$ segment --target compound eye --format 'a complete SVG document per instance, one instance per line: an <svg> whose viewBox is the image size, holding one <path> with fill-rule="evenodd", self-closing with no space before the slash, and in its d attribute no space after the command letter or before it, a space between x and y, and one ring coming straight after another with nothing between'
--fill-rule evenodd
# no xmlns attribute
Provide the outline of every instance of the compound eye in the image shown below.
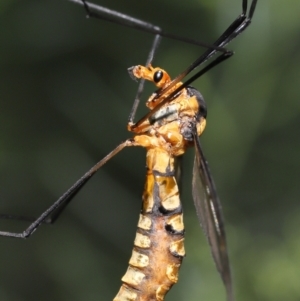
<svg viewBox="0 0 300 301"><path fill-rule="evenodd" d="M160 69L160 71L156 71L154 74L153 79L155 83L158 83L163 77L163 73Z"/></svg>

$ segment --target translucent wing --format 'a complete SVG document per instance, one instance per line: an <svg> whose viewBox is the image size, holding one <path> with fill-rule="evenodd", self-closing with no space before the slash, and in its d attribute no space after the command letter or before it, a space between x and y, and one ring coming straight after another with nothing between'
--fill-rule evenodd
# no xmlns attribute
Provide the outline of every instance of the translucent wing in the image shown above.
<svg viewBox="0 0 300 301"><path fill-rule="evenodd" d="M193 196L194 202L199 220L209 243L216 266L221 276L226 289L228 301L234 301L233 293L231 275L227 250L225 232L221 205L217 195L215 186L209 170L208 163L204 157L197 134L194 134L195 155L192 186Z"/></svg>

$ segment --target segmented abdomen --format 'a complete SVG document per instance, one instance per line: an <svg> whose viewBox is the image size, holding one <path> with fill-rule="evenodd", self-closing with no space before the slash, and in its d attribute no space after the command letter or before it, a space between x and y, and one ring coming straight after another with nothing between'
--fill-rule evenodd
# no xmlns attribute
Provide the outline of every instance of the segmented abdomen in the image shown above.
<svg viewBox="0 0 300 301"><path fill-rule="evenodd" d="M185 253L183 241L184 241L184 228L182 214L182 207L180 201L178 187L174 175L174 158L164 151L159 149L150 149L147 153L147 166L148 168L141 212L133 250L128 269L122 280L123 283L114 301L162 301L169 290L178 279L178 272Z"/></svg>

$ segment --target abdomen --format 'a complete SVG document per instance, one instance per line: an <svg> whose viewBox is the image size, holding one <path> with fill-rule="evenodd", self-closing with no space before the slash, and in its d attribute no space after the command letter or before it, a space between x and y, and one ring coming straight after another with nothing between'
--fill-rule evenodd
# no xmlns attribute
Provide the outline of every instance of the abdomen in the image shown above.
<svg viewBox="0 0 300 301"><path fill-rule="evenodd" d="M143 196L143 202L140 216L133 250L128 269L122 280L123 283L114 301L162 301L169 290L178 279L178 272L185 253L183 242L184 240L184 228L182 216L182 208L179 197L178 187L173 173L174 169L172 158L166 161L168 155L165 152L162 157L156 159L157 152L149 150L147 156L148 171ZM160 163L159 171L151 168Z"/></svg>

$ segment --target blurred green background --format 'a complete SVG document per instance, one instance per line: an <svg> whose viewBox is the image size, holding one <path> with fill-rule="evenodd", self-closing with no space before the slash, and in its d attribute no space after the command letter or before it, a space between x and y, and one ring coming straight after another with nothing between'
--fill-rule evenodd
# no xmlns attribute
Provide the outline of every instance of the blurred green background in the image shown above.
<svg viewBox="0 0 300 301"><path fill-rule="evenodd" d="M0 212L36 217L97 161L130 135L126 130L127 119L137 87L127 74L127 67L145 62L153 36L149 34L103 21L85 18L85 13L81 7L65 0L23 1L1 0L0 9ZM201 140L215 180L224 209L231 262L237 300L250 301L300 301L300 208L299 203L300 183L299 95L300 77L300 42L299 1L259 0L252 26L228 47L236 52L234 57L222 64L193 84L204 94L208 108L208 121L207 128ZM43 226L28 241L0 238L0 299L4 301L67 301L112 300L118 290L130 256L140 207L145 175L145 150L138 149L126 149L105 165L78 196L54 226ZM211 43L241 12L241 0L191 0L131 1L98 0L97 3L159 25L167 31ZM172 301L225 300L225 292L196 217L191 195L191 181L193 149L186 155L183 189L183 199L185 215L187 256L183 261L179 282L165 298ZM203 49L177 41L163 39L154 62L175 76L202 53ZM28 225L22 222L0 221L0 230L21 231ZM154 88L149 84L143 96L143 102ZM141 103L140 116L146 111Z"/></svg>

